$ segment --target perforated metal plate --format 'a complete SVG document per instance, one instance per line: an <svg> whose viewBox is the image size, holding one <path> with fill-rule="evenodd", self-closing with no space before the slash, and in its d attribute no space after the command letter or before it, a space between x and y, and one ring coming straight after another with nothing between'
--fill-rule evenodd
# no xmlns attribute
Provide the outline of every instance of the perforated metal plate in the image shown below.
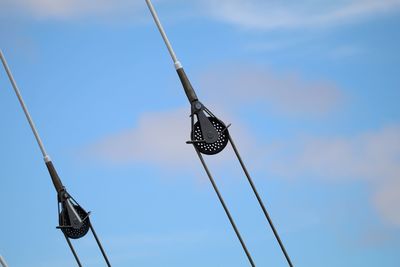
<svg viewBox="0 0 400 267"><path fill-rule="evenodd" d="M83 208L77 205L74 205L74 207L81 219L87 218L83 221L83 222L82 226L78 229L76 229L72 227L62 227L65 226L71 226L70 221L66 209L63 209L59 217L59 221L61 228L60 228L66 236L72 239L78 239L86 235L89 230L90 226L89 217L87 217L88 213L83 210Z"/></svg>
<svg viewBox="0 0 400 267"><path fill-rule="evenodd" d="M208 117L208 118L213 125L217 132L218 132L219 136L216 142L212 143L200 142L196 142L194 143L200 153L208 155L212 155L217 154L223 150L226 146L228 142L229 133L225 126L217 118L213 117ZM197 121L194 126L192 137L194 141L204 140L199 121Z"/></svg>

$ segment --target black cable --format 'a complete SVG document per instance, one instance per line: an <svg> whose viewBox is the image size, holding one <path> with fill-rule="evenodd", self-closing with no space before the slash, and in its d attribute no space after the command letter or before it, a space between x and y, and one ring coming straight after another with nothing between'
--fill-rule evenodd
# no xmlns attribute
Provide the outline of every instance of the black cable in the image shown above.
<svg viewBox="0 0 400 267"><path fill-rule="evenodd" d="M275 237L278 242L281 249L290 267L293 267L293 265L290 258L276 229L269 214L266 209L264 204L260 196L250 175L237 149L235 144L232 139L230 135L229 136L229 140L236 155L244 172L251 187L257 199L259 204L262 209L265 216L273 232Z"/></svg>
<svg viewBox="0 0 400 267"><path fill-rule="evenodd" d="M85 212L81 206L68 194L59 177L50 157L47 153L33 121L23 99L19 89L3 54L0 49L0 60L2 63L7 74L11 84L23 110L34 135L42 153L46 166L47 167L53 183L58 194L58 213L59 215L64 212L64 216L68 217L68 213L71 212L70 216L80 217L75 219L84 221L89 214ZM87 231L80 235L79 231L88 225L81 224L78 229L73 225L64 225L64 221L59 227L63 233L72 252L79 266L81 267L82 265L74 248L69 238L72 236L65 232L67 229L78 232L78 236L73 239L78 239L86 235ZM110 267L111 266L99 239L89 221L89 225L92 230L93 234L107 264ZM67 204L64 211L60 211L60 203ZM81 217L78 213L83 212L85 216ZM70 197L75 203L76 204L70 202Z"/></svg>
<svg viewBox="0 0 400 267"><path fill-rule="evenodd" d="M105 261L106 261L108 267L111 267L111 265L106 254L100 241L94 229L94 228L91 223L89 225L93 235L98 245L98 246L100 249Z"/></svg>
<svg viewBox="0 0 400 267"><path fill-rule="evenodd" d="M72 244L68 237L64 234L64 236L70 248L70 249L74 256L76 260L79 267L82 267L82 265L76 252L75 249L74 249Z"/></svg>
<svg viewBox="0 0 400 267"><path fill-rule="evenodd" d="M219 199L220 203L221 203L228 218L235 232L250 263L252 267L255 267L255 264L248 250L234 221L233 218L230 213L221 194L220 193L216 184L201 154L197 149L195 146L194 147L199 158L204 168L213 187Z"/></svg>

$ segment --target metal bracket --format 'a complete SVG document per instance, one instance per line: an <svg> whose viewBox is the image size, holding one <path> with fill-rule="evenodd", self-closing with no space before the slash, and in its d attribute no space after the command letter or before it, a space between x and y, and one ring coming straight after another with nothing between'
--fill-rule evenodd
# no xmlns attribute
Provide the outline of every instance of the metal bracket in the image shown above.
<svg viewBox="0 0 400 267"><path fill-rule="evenodd" d="M202 134L206 143L215 143L218 139L219 136L218 133L211 122L209 120L205 113L205 108L203 104L199 101L196 101L192 103L192 114L196 115L201 127Z"/></svg>

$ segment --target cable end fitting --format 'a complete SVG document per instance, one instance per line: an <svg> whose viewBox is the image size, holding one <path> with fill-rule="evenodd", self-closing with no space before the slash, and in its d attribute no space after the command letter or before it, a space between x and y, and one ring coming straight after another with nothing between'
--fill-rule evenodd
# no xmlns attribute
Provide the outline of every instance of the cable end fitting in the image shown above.
<svg viewBox="0 0 400 267"><path fill-rule="evenodd" d="M183 68L182 63L181 65L180 61L176 61L174 64L176 70Z"/></svg>
<svg viewBox="0 0 400 267"><path fill-rule="evenodd" d="M50 156L46 155L44 158L45 163L51 162L51 160Z"/></svg>

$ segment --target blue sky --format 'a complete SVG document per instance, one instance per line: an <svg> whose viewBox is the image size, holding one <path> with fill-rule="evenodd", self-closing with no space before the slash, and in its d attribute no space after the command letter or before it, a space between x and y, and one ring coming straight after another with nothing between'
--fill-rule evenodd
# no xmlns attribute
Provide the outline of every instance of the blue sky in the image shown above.
<svg viewBox="0 0 400 267"><path fill-rule="evenodd" d="M251 0L195 1L161 0L154 2L177 53L203 102L223 120L232 124L231 133L251 171L252 175L296 266L312 267L363 266L397 267L400 257L400 110L398 106L400 95L400 53L400 0L376 0L306 1L288 2ZM143 1L99 1L2 0L0 4L0 44L50 154L67 188L85 209L93 211L92 219L114 266L247 266L246 259L192 148L184 143L189 137L190 122L188 117L190 109L168 54ZM74 266L74 260L62 236L57 229L56 196L37 146L4 71L0 71L1 166L0 171L0 252L11 266ZM207 159L258 266L287 266L230 149ZM75 243L86 266L104 266L93 240L89 236Z"/></svg>

